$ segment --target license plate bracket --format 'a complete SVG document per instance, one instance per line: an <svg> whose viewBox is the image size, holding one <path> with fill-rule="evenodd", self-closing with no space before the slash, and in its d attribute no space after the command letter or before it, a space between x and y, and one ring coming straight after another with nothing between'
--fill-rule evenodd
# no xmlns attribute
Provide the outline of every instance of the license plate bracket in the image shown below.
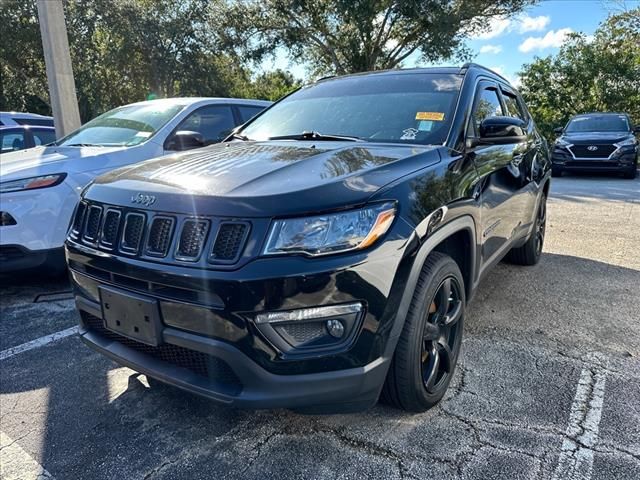
<svg viewBox="0 0 640 480"><path fill-rule="evenodd" d="M106 328L121 335L151 346L158 346L161 341L162 324L157 300L143 296L107 287L99 287L103 318Z"/></svg>

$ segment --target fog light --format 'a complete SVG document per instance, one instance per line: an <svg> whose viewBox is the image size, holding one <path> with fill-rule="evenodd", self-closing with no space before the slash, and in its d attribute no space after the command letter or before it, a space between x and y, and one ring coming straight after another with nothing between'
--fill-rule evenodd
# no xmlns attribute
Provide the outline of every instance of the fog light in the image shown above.
<svg viewBox="0 0 640 480"><path fill-rule="evenodd" d="M286 311L262 313L256 315L255 320L257 324L302 321L358 313L363 309L361 303L354 303L348 304L308 308Z"/></svg>
<svg viewBox="0 0 640 480"><path fill-rule="evenodd" d="M331 319L326 322L326 327L329 334L335 338L340 338L344 335L345 329L343 323L339 320L335 319Z"/></svg>

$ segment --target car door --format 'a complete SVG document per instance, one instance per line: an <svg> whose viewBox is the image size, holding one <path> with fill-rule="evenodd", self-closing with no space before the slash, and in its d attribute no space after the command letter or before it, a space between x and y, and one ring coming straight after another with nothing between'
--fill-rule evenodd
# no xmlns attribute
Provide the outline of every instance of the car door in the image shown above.
<svg viewBox="0 0 640 480"><path fill-rule="evenodd" d="M501 92L506 115L523 120L527 126L526 128L527 140L517 145L515 149L512 164L512 173L519 188L513 199L515 209L520 212L520 220L517 234L525 233L531 225L537 196L537 189L534 184L534 180L540 180L540 172L538 154L542 146L542 138L535 135L535 126L527 111L521 98L511 88L501 85Z"/></svg>
<svg viewBox="0 0 640 480"><path fill-rule="evenodd" d="M204 140L204 144L208 145L219 142L224 139L239 122L236 119L231 105L217 104L219 105L209 105L198 108L181 121L168 138L174 133L178 131L192 131L200 133ZM166 147L165 141L165 150L169 152Z"/></svg>
<svg viewBox="0 0 640 480"><path fill-rule="evenodd" d="M521 161L522 147L519 143L510 143L495 145L490 145L479 143L473 149L471 154L479 176L477 191L481 205L480 211L481 223L481 263L485 267L493 263L509 246L522 219L522 211L516 204L514 197L522 186L517 163ZM484 119L494 116L504 116L506 112L498 84L492 81L480 81L477 87L466 137L479 139L480 135L480 125Z"/></svg>

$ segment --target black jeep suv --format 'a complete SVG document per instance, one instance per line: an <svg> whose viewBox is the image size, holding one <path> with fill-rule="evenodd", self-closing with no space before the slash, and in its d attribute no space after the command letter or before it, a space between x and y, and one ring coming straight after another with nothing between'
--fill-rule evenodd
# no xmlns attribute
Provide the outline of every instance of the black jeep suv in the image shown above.
<svg viewBox="0 0 640 480"><path fill-rule="evenodd" d="M565 171L577 171L596 172L601 171L620 172L627 178L632 179L636 177L640 152L640 145L633 133L640 133L640 125L633 128L629 115L614 113L591 113L573 116L564 128L555 128L555 133L560 135L555 143L552 155L552 172L554 176L560 176Z"/></svg>
<svg viewBox="0 0 640 480"><path fill-rule="evenodd" d="M164 382L224 404L255 408L288 407L308 412L352 411L371 407L380 397L411 412L425 410L440 401L453 375L460 350L466 305L486 272L506 255L515 263L533 265L541 258L551 166L547 148L519 94L499 75L473 64L462 67L388 71L325 79L295 91L237 130L226 143L148 161L101 176L83 193L65 246L81 320L81 337L90 347L148 376L153 385Z"/></svg>

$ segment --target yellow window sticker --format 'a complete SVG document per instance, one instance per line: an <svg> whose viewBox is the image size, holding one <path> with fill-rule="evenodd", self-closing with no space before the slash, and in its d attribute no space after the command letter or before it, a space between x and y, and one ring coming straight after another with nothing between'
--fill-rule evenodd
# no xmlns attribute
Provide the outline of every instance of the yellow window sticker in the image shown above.
<svg viewBox="0 0 640 480"><path fill-rule="evenodd" d="M445 114L441 112L417 112L416 115L415 119L417 120L438 121L443 121L444 119Z"/></svg>

